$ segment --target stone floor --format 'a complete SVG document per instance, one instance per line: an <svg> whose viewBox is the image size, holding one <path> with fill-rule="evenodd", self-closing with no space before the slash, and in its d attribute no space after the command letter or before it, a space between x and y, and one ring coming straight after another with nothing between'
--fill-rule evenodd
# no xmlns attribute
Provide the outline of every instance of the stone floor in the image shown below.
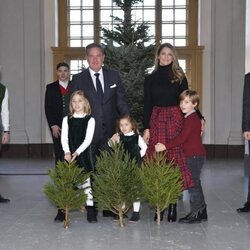
<svg viewBox="0 0 250 250"><path fill-rule="evenodd" d="M143 204L141 211L141 221L136 224L126 223L125 227L121 228L109 218L103 218L99 212L97 224L89 224L86 220L86 215L78 211L72 212L70 228L65 230L60 222L55 224L53 220L57 209L48 201L43 193L43 186L48 181L47 170L54 165L52 160L24 159L0 159L0 192L3 196L12 199L9 204L0 204L0 250L45 250L50 249L71 250L158 250L162 249L185 250L208 250L212 249L225 250L250 250L250 214L239 214L234 210L245 203L247 180L244 176L243 160L208 160L203 168L202 181L205 196L208 207L208 221L200 224L190 225L185 225L177 223L168 223L166 217L159 227L153 220L154 211L149 208L147 204ZM178 203L178 217L184 216L189 210L188 194L184 192L183 198Z"/></svg>

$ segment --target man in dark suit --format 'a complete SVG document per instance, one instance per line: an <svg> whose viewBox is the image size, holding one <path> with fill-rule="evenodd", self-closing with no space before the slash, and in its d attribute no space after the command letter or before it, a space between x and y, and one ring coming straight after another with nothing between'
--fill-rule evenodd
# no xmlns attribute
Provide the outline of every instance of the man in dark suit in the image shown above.
<svg viewBox="0 0 250 250"><path fill-rule="evenodd" d="M72 84L70 88L71 93L76 90L82 90L90 103L92 116L95 118L96 124L95 131L91 147L93 152L94 160L98 154L100 150L104 150L109 148L107 143L109 138L114 134L116 120L119 115L129 113L129 109L121 79L118 72L114 71L103 66L105 56L103 48L100 44L93 43L86 46L86 54L89 67L80 73L73 76L72 80ZM98 85L101 84L100 95Z"/></svg>
<svg viewBox="0 0 250 250"><path fill-rule="evenodd" d="M56 66L58 80L54 82L49 84L46 86L45 101L45 112L49 127L50 128L53 141L54 150L55 158L55 164L58 160L63 161L64 159L64 154L61 143L61 131L62 121L64 116L68 115L69 97L70 99L69 91L69 87L70 83L69 78L70 74L69 69L69 64L62 62ZM59 222L64 220L64 212L58 209L58 213L54 220Z"/></svg>
<svg viewBox="0 0 250 250"><path fill-rule="evenodd" d="M73 76L72 80L72 84L70 88L71 93L76 90L82 90L89 102L91 107L91 115L95 118L96 124L93 140L91 145L94 162L101 150L109 150L108 140L115 132L115 127L116 121L119 115L125 114L129 114L129 108L120 76L116 71L103 67L103 63L105 58L104 48L99 44L93 43L86 46L86 56L89 67L80 73ZM108 211L104 211L103 216L114 216Z"/></svg>
<svg viewBox="0 0 250 250"><path fill-rule="evenodd" d="M242 126L243 135L246 141L247 140L248 140L249 150L250 148L250 73L249 73L245 75L244 85L243 96L243 107ZM249 167L249 172L248 189L248 193L247 200L243 207L237 209L237 212L250 212L250 165Z"/></svg>

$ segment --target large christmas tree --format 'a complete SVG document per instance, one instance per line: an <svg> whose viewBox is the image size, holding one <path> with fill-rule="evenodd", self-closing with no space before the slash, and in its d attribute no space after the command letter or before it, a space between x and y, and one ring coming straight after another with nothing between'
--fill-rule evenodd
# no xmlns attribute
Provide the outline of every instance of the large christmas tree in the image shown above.
<svg viewBox="0 0 250 250"><path fill-rule="evenodd" d="M153 44L146 46L145 44L149 43L151 37L149 34L149 26L145 22L140 23L136 20L132 20L132 7L136 4L142 2L142 0L113 0L114 3L123 10L124 14L123 18L113 16L114 22L117 23L112 30L102 27L103 37L106 47L106 53L105 64L111 68L119 71L125 87L132 115L137 120L140 129L142 127L143 113L143 84L145 76L148 74L148 69L153 66L155 46Z"/></svg>

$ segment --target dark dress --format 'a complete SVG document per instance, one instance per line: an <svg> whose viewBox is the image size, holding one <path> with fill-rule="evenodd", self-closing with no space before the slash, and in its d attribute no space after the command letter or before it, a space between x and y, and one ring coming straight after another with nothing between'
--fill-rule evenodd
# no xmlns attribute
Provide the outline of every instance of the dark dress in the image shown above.
<svg viewBox="0 0 250 250"><path fill-rule="evenodd" d="M188 85L186 77L183 78L181 82L172 82L173 79L172 64L164 66L159 66L158 70L146 77L144 85L144 129L150 129L150 138L147 151L147 156L151 158L154 154L155 150L155 144L159 142L163 143L165 145L171 140L178 136L182 130L184 118L179 106L179 96L182 91L188 89ZM186 158L183 151L182 144L167 150L167 160L176 162L175 163L179 166L183 180L183 188L187 189L193 186L193 182L189 168L187 167Z"/></svg>
<svg viewBox="0 0 250 250"><path fill-rule="evenodd" d="M125 151L129 153L131 159L135 159L136 162L140 167L142 163L142 158L140 154L140 148L138 144L139 135L138 134L134 134L132 135L126 136L122 134L121 136L120 134L120 139L122 144Z"/></svg>
<svg viewBox="0 0 250 250"><path fill-rule="evenodd" d="M82 118L68 117L68 135L70 152L75 152L85 139L86 135L86 132L89 120L92 116L88 115ZM93 163L91 151L91 147L89 145L78 157L77 155L76 159L78 166L83 168L88 172L93 171Z"/></svg>

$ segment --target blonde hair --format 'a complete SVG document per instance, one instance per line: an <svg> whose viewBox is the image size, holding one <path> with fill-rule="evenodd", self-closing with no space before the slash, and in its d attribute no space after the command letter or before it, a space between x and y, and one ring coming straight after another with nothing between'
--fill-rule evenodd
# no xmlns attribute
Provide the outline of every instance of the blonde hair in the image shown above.
<svg viewBox="0 0 250 250"><path fill-rule="evenodd" d="M71 94L69 105L69 111L71 116L73 115L74 111L72 103L72 99L73 101L74 96L79 95L81 98L82 96L83 102L83 111L84 113L89 115L90 113L91 115L91 110L89 102L85 96L83 91L79 90L75 91Z"/></svg>
<svg viewBox="0 0 250 250"><path fill-rule="evenodd" d="M179 99L181 101L182 101L186 98L184 97L188 97L192 103L193 104L197 104L195 108L196 110L198 107L200 102L200 98L197 92L196 91L187 89L187 90L184 91L180 94Z"/></svg>
<svg viewBox="0 0 250 250"><path fill-rule="evenodd" d="M173 83L176 82L180 83L185 76L185 74L180 66L178 61L177 52L174 46L169 43L162 43L157 49L155 56L155 63L154 61L155 66L154 71L156 71L159 67L160 63L158 58L161 52L164 48L168 48L171 50L173 59L172 65L173 79L171 82Z"/></svg>

